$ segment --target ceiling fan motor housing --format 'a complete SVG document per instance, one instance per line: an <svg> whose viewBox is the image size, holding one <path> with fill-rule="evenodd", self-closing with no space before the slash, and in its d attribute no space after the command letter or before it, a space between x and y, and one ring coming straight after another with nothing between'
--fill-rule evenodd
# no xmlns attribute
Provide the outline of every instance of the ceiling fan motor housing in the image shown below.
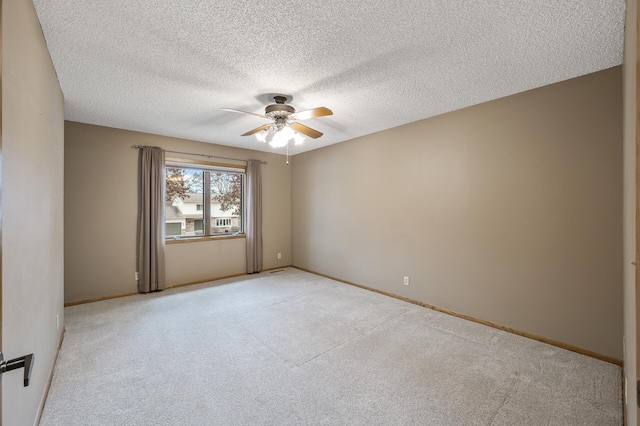
<svg viewBox="0 0 640 426"><path fill-rule="evenodd" d="M273 104L265 107L265 116L270 117L268 118L275 119L281 117L286 118L290 115L295 113L295 109L289 105L279 104Z"/></svg>

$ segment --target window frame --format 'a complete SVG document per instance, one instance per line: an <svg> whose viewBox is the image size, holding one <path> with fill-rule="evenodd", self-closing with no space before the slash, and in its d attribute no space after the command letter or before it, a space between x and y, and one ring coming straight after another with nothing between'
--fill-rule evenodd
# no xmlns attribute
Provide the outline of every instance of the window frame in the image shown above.
<svg viewBox="0 0 640 426"><path fill-rule="evenodd" d="M202 210L196 210L203 213L202 217L204 229L204 235L193 235L165 236L165 243L180 243L202 241L207 241L217 239L223 239L246 238L245 230L246 224L246 165L218 163L179 158L166 157L165 162L165 167L185 168L204 171ZM233 234L227 233L222 233L214 234L212 231L215 226L211 216L211 174L206 172L225 172L236 173L242 175L241 198L241 230ZM165 217L165 227L167 222Z"/></svg>

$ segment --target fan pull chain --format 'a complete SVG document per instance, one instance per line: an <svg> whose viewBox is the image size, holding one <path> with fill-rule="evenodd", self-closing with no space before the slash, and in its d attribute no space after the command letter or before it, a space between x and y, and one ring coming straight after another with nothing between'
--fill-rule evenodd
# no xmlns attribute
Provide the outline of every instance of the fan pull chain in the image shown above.
<svg viewBox="0 0 640 426"><path fill-rule="evenodd" d="M286 148L287 154L286 165L289 165L289 142L287 142L287 144Z"/></svg>

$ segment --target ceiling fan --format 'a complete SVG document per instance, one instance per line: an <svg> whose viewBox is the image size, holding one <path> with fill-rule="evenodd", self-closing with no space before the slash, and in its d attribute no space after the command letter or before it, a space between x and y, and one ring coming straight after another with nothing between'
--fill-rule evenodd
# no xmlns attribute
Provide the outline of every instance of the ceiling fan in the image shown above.
<svg viewBox="0 0 640 426"><path fill-rule="evenodd" d="M275 103L267 106L263 115L229 108L222 108L222 110L239 113L252 115L272 120L272 123L266 124L249 131L240 136L247 136L255 134L259 141L266 142L268 136L272 135L270 144L275 147L281 147L287 145L290 139L294 138L296 146L304 140L303 134L314 139L321 137L323 133L302 124L298 123L298 121L332 115L333 113L330 109L323 107L297 112L292 106L285 104L288 97L277 95L273 97Z"/></svg>

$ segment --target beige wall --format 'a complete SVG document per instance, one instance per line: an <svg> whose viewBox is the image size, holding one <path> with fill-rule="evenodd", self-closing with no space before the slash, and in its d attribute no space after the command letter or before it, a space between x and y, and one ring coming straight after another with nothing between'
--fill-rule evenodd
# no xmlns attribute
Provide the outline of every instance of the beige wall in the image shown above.
<svg viewBox="0 0 640 426"><path fill-rule="evenodd" d="M33 425L44 397L46 385L62 331L63 315L63 161L64 150L63 119L63 98L32 2L19 0L4 0L2 6L2 215L2 348L5 358L12 358L31 353L36 354L30 387L23 387L23 371L19 370L4 374L2 380L2 425ZM60 327L56 328L56 315L60 315Z"/></svg>
<svg viewBox="0 0 640 426"><path fill-rule="evenodd" d="M622 359L621 345L622 335L622 126L621 67L615 68L294 156L292 163L292 241L293 265L431 304ZM410 286L403 286L403 276L410 276Z"/></svg>
<svg viewBox="0 0 640 426"><path fill-rule="evenodd" d="M131 145L152 145L171 150L245 159L259 159L269 162L262 167L263 183L263 230L264 268L274 268L291 264L291 192L290 170L281 155L171 138L142 133L71 122L65 122L65 264L65 301L70 302L120 294L135 292L137 197L138 150L131 149ZM215 241L166 245L166 263L167 285L180 284L246 272L244 238ZM277 252L282 253L282 259L277 259ZM202 157L193 158L207 161Z"/></svg>
<svg viewBox="0 0 640 426"><path fill-rule="evenodd" d="M623 68L624 118L624 222L623 226L624 244L624 255L623 259L624 271L624 332L626 343L626 352L624 356L624 369L627 395L626 400L627 406L626 412L628 425L637 425L637 408L635 402L637 393L635 384L637 368L636 361L637 352L636 331L636 268L632 264L636 259L636 177L636 104L637 100L636 77L637 45L637 2L633 0L628 0L626 13L625 52Z"/></svg>

